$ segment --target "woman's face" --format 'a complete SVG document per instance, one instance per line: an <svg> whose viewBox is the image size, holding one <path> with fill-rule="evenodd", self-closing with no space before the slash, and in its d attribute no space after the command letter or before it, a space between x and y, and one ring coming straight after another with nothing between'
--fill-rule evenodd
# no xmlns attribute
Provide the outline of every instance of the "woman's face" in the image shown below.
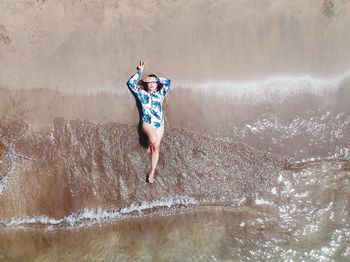
<svg viewBox="0 0 350 262"><path fill-rule="evenodd" d="M157 83L155 82L148 82L147 85L147 91L152 92L158 91L157 90Z"/></svg>

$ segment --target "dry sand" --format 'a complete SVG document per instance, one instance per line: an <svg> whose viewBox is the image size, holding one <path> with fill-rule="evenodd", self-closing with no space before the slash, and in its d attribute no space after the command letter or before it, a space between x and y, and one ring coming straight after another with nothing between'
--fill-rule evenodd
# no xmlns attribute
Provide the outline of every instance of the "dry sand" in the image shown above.
<svg viewBox="0 0 350 262"><path fill-rule="evenodd" d="M348 49L350 45L350 35L346 33L350 25L350 1L342 0L322 1L318 0L306 1L259 0L219 1L133 1L87 0L83 1L63 0L30 1L26 0L15 1L3 0L0 5L2 16L0 20L1 48L1 60L0 85L12 88L50 88L75 93L95 93L103 90L124 92L124 85L140 58L145 60L148 66L147 71L153 71L170 77L180 84L187 81L248 79L270 75L293 73L306 73L322 75L343 72L348 68L350 60Z"/></svg>

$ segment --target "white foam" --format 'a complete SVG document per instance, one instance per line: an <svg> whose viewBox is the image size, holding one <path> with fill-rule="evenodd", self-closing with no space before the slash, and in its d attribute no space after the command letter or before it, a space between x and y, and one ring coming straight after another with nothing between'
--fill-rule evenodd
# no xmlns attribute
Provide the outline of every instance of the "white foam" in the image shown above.
<svg viewBox="0 0 350 262"><path fill-rule="evenodd" d="M6 176L1 179L0 180L0 196L2 193L7 187L9 180L7 176Z"/></svg>
<svg viewBox="0 0 350 262"><path fill-rule="evenodd" d="M247 96L251 98L259 98L266 97L267 94L273 94L271 98L275 98L275 95L282 95L288 93L298 93L306 91L316 93L325 88L338 86L342 82L350 77L350 70L332 77L326 78L315 77L309 74L287 75L281 75L269 76L259 79L240 81L224 80L198 81L184 81L179 78L171 78L171 89L189 89L205 91L212 91L214 95L221 95L226 99L233 96L239 96L237 97ZM28 90L46 89L69 95L99 95L110 94L124 96L129 95L130 91L126 84L127 79L125 79L125 83L116 83L117 87L113 85L96 86L94 90L88 89L81 90L60 88L60 90L39 86L36 88L28 88ZM16 89L12 86L11 90Z"/></svg>
<svg viewBox="0 0 350 262"><path fill-rule="evenodd" d="M317 78L309 75L289 76L277 76L264 79L249 81L212 81L183 84L179 84L179 86L174 88L182 88L200 90L212 95L221 97L225 99L239 98L237 99L248 98L252 102L260 100L276 100L276 98L282 98L288 95L294 95L306 93L319 94L325 91L338 87L341 83L350 78L350 70L345 73L333 78Z"/></svg>
<svg viewBox="0 0 350 262"><path fill-rule="evenodd" d="M197 201L193 198L186 196L176 196L178 197L166 198L157 200L149 201L144 201L140 203L134 203L127 207L123 208L119 210L91 209L83 209L81 212L69 215L62 218L58 219L44 215L40 216L31 216L12 218L8 220L0 220L0 225L7 227L15 227L28 225L35 224L41 224L47 226L57 225L61 225L71 227L75 227L85 225L90 225L110 221L116 220L126 216L130 215L135 212L137 212L139 216L144 211L159 207L171 208L180 205L188 206L197 204Z"/></svg>
<svg viewBox="0 0 350 262"><path fill-rule="evenodd" d="M3 176L0 180L0 194L1 196L3 192L7 187L10 181L10 176L13 171L14 173L14 171L16 167L16 160L17 156L15 152L11 149L6 154L7 158L11 159L10 160L10 167L8 171L7 171L5 176Z"/></svg>
<svg viewBox="0 0 350 262"><path fill-rule="evenodd" d="M256 198L255 200L255 204L258 205L270 205L273 204L268 201L264 199L260 198Z"/></svg>

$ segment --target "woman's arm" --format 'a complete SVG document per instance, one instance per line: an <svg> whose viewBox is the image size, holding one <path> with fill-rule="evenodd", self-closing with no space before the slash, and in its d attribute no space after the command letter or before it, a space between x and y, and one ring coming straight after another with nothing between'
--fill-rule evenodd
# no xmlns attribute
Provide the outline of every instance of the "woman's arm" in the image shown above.
<svg viewBox="0 0 350 262"><path fill-rule="evenodd" d="M143 69L145 65L145 63L141 60L138 66L136 67L137 71L128 81L127 84L131 90L135 93L138 93L140 89L137 84L138 79L139 79L142 74Z"/></svg>
<svg viewBox="0 0 350 262"><path fill-rule="evenodd" d="M163 77L158 77L156 78L157 82L158 82L162 84L163 84L163 86L161 90L160 91L164 97L168 91L170 87L171 80Z"/></svg>
<svg viewBox="0 0 350 262"><path fill-rule="evenodd" d="M137 93L139 92L139 88L137 84L137 82L140 77L142 73L141 70L137 70L137 72L128 80L127 84L131 90L132 92Z"/></svg>

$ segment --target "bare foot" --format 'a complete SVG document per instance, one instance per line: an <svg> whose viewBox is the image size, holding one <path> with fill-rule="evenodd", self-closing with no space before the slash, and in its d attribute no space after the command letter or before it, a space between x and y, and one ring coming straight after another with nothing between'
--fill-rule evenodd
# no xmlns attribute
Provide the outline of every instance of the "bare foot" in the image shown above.
<svg viewBox="0 0 350 262"><path fill-rule="evenodd" d="M147 181L148 179L148 182L152 184L154 181L154 174L151 174L149 175Z"/></svg>

